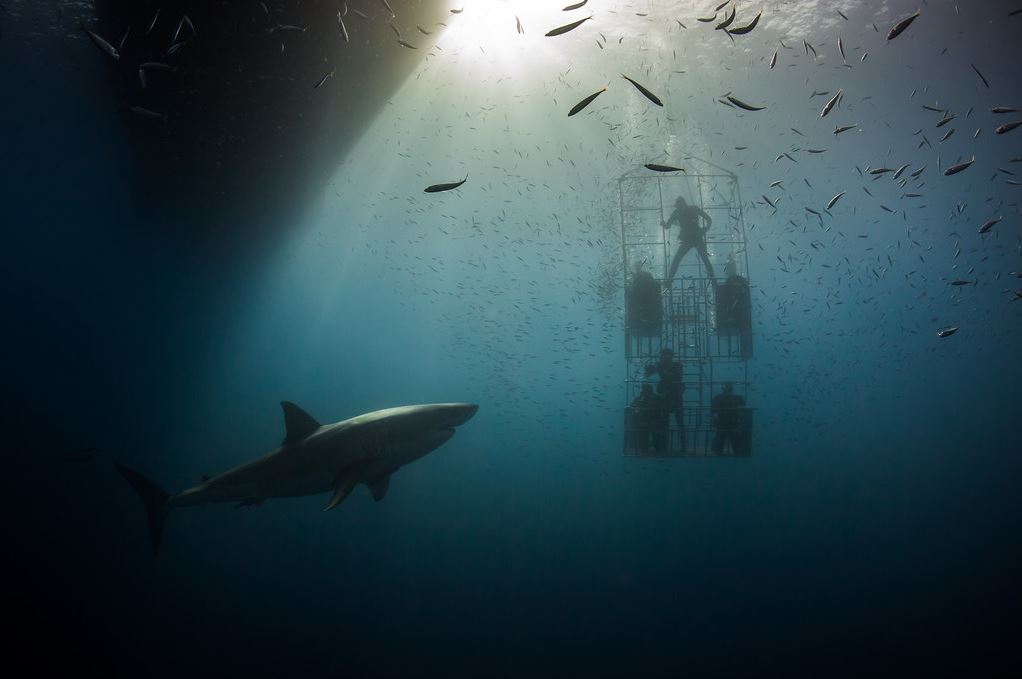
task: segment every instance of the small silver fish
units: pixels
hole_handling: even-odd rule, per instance
[[[744,35],[749,33],[757,26],[762,14],[761,10],[750,23],[726,31],[729,36],[736,35]]]
[[[166,114],[162,114],[143,107],[136,106],[132,106],[129,110],[139,116],[161,121],[162,122],[166,123],[168,118]]]
[[[175,72],[177,69],[165,63],[159,62],[145,62],[140,65],[140,68],[148,70],[155,70],[169,72]]]
[[[672,166],[652,163],[648,163],[643,166],[650,170],[663,173],[676,172],[687,172],[683,168]]]
[[[605,87],[600,90],[586,97],[572,107],[567,116],[571,117],[583,110],[585,108],[601,94],[608,89]]]
[[[171,44],[176,43],[179,36],[182,28],[187,17],[183,15],[177,24],[171,40]]]
[[[150,34],[154,28],[160,15],[161,10],[162,9],[158,8],[148,26],[146,31],[146,35]]]
[[[585,22],[592,19],[592,15],[577,21],[552,29],[545,34],[545,37],[555,37],[564,34],[573,30]]]
[[[131,32],[131,26],[129,25],[125,32],[120,39],[118,43],[117,48],[118,52],[123,51],[124,46]]]
[[[839,101],[843,94],[843,90],[839,89],[835,95],[826,103],[821,112],[820,117],[822,118],[826,116],[834,107]]]
[[[80,27],[89,37],[96,46],[102,51],[115,60],[118,60],[120,56],[117,49],[98,34],[90,30],[82,20],[79,20]]]
[[[626,79],[648,99],[656,105],[663,107],[663,103],[658,97],[645,87],[636,81],[622,74],[622,77]]]
[[[831,198],[826,207],[827,210],[830,210],[846,192],[842,191],[837,194]]]
[[[325,74],[321,78],[317,83],[313,85],[313,89],[318,89],[331,77],[335,74],[336,69],[332,69],[332,70]]]
[[[986,222],[979,227],[978,232],[980,234],[984,234],[988,232],[991,228],[1002,220],[1002,216],[999,216]]]
[[[431,185],[425,188],[423,192],[433,193],[449,191],[457,188],[464,184],[467,180],[467,174],[466,178],[460,181],[447,183],[443,183]]]
[[[726,98],[731,102],[731,103],[740,108],[749,111],[758,111],[765,110],[766,106],[755,106],[744,102],[728,94]]]
[[[921,11],[917,10],[915,13],[900,21],[891,28],[887,36],[888,41],[895,39],[917,18],[921,15]]]
[[[989,83],[982,73],[978,69],[975,65],[969,64],[972,68],[979,77],[985,86],[989,89],[990,87]]]

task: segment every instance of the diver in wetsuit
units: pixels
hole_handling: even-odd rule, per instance
[[[698,207],[688,205],[684,198],[679,196],[676,201],[674,210],[667,221],[662,221],[662,228],[667,229],[676,222],[680,227],[680,243],[677,251],[672,260],[668,275],[665,281],[665,286],[670,286],[676,274],[678,268],[685,255],[692,249],[696,249],[704,265],[708,276],[711,280],[715,277],[714,270],[709,258],[704,236],[711,226],[712,220],[706,212]],[[700,228],[700,217],[705,221],[705,228]]]
[[[642,384],[640,395],[632,402],[631,407],[634,414],[633,447],[641,454],[648,454],[652,446],[652,450],[659,454],[665,453],[667,445],[667,437],[668,417],[664,399],[653,391],[652,384]]]
[[[716,454],[721,454],[726,443],[730,441],[733,454],[748,454],[750,447],[748,424],[745,411],[745,399],[741,396],[733,393],[733,383],[724,383],[723,391],[711,400],[711,413],[716,432],[710,448]]]
[[[659,362],[644,366],[647,378],[655,373],[659,375],[658,393],[664,399],[665,407],[669,412],[673,412],[680,437],[680,452],[686,452],[686,442],[683,412],[683,394],[684,386],[682,382],[683,374],[682,364],[674,360],[672,349],[664,348],[661,353]]]

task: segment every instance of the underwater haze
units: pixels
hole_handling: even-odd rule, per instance
[[[1022,88],[1017,73],[1022,2],[948,0],[660,1],[560,0],[233,0],[211,4],[187,0],[122,3],[0,0],[3,179],[7,460],[6,656],[21,675],[456,677],[585,676],[995,676],[1018,664],[1022,621],[1022,469],[1019,404],[1022,284]],[[660,222],[672,213],[676,187],[710,176],[735,179],[743,272],[749,282],[755,354],[741,362],[743,394],[755,414],[751,456],[626,456],[625,412],[636,384],[626,352],[624,210],[628,180],[660,182]],[[322,512],[351,466],[322,493],[170,508],[155,558],[145,506],[114,460],[173,495],[277,449],[285,435],[284,400],[325,424],[392,407],[440,403],[478,404],[478,412],[436,449],[393,472],[382,491],[364,476],[338,507]],[[718,276],[726,267],[719,218],[706,236]],[[695,251],[686,257],[678,281],[700,275]]]

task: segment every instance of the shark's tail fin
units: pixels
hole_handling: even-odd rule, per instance
[[[168,509],[167,502],[169,495],[156,484],[135,471],[114,461],[113,463],[116,469],[128,482],[140,497],[147,513],[149,533],[154,557],[158,554],[160,542]]]

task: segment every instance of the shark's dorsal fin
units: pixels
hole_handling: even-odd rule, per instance
[[[387,493],[392,472],[379,478],[370,484],[368,484],[371,493],[375,501],[378,502],[382,500]]]
[[[282,443],[283,447],[305,439],[318,429],[321,425],[307,413],[292,402],[284,401],[281,404],[285,419],[286,435]]]

